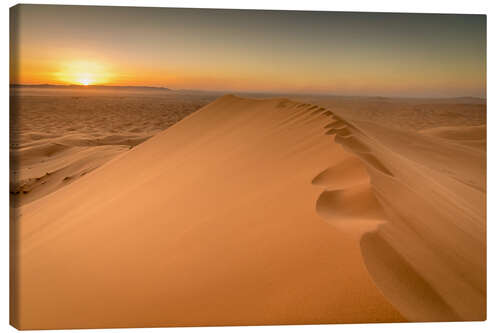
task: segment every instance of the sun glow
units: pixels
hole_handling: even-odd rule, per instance
[[[78,79],[77,82],[78,83],[82,85],[89,86],[87,85],[93,84],[94,81],[90,78],[89,79],[89,75],[85,75]]]
[[[74,61],[62,64],[60,72],[54,73],[57,80],[65,83],[82,85],[89,86],[87,85],[105,84],[109,82],[111,77],[112,76],[104,65],[98,63],[87,61]]]

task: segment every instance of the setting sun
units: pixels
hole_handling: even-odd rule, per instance
[[[104,84],[109,83],[111,75],[107,69],[107,67],[99,63],[95,63],[95,62],[78,60],[61,64],[61,70],[53,74],[57,80],[65,83],[72,84],[85,85]]]
[[[78,83],[82,85],[86,85],[85,86],[89,85],[93,83],[93,80],[86,75],[87,76],[84,76],[78,79],[77,82]]]

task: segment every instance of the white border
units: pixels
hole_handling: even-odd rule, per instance
[[[500,280],[498,264],[499,240],[497,240],[499,227],[498,198],[499,176],[494,174],[500,168],[496,145],[499,144],[500,108],[498,97],[499,93],[499,30],[500,14],[499,7],[495,0],[472,0],[468,1],[446,0],[415,0],[411,1],[391,0],[351,0],[347,1],[309,0],[273,0],[231,1],[213,0],[207,1],[181,0],[173,1],[149,0],[140,1],[134,0],[45,1],[29,0],[20,3],[47,4],[110,5],[164,7],[232,8],[251,9],[329,10],[336,11],[418,12],[425,13],[464,13],[487,14],[488,28],[488,124],[488,191],[488,321],[478,323],[452,323],[341,325],[284,326],[231,327],[135,329],[131,332],[167,331],[172,332],[217,332],[221,330],[225,332],[250,332],[257,330],[264,332],[332,332],[356,332],[360,330],[385,333],[405,331],[406,332],[462,332],[479,331],[496,332],[500,331],[500,298],[498,284]],[[2,28],[2,75],[3,89],[1,96],[0,126],[1,168],[0,200],[1,204],[1,240],[0,327],[9,332],[17,331],[8,324],[9,301],[8,292],[8,223],[8,138],[8,100],[9,69],[8,65],[9,49],[9,17],[8,8],[20,2],[6,1],[3,5],[0,20]],[[119,332],[124,330],[118,329],[106,330],[92,330],[89,332]],[[67,330],[55,332],[72,332]]]

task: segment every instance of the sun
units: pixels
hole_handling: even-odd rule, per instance
[[[81,77],[77,79],[77,83],[78,83],[82,85],[87,86],[93,83],[95,81],[93,80],[87,76],[88,77]]]
[[[72,84],[87,86],[105,84],[109,82],[112,75],[109,71],[109,67],[101,63],[91,61],[79,60],[77,61],[71,61],[62,63],[59,71],[54,73],[57,81]]]

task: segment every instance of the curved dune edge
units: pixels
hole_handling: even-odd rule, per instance
[[[350,122],[333,115],[333,121],[325,127],[327,135],[335,135],[335,141],[354,156],[342,163],[350,165],[350,172],[338,164],[327,169],[314,178],[312,183],[326,188],[317,201],[317,213],[337,229],[358,234],[365,265],[376,285],[392,304],[410,321],[469,321],[486,319],[486,174],[486,156],[482,146],[474,150],[472,142],[486,142],[485,126],[433,129],[415,133],[408,133],[366,122]],[[440,138],[465,141],[467,147],[444,141]],[[361,163],[365,170],[358,168]]]

